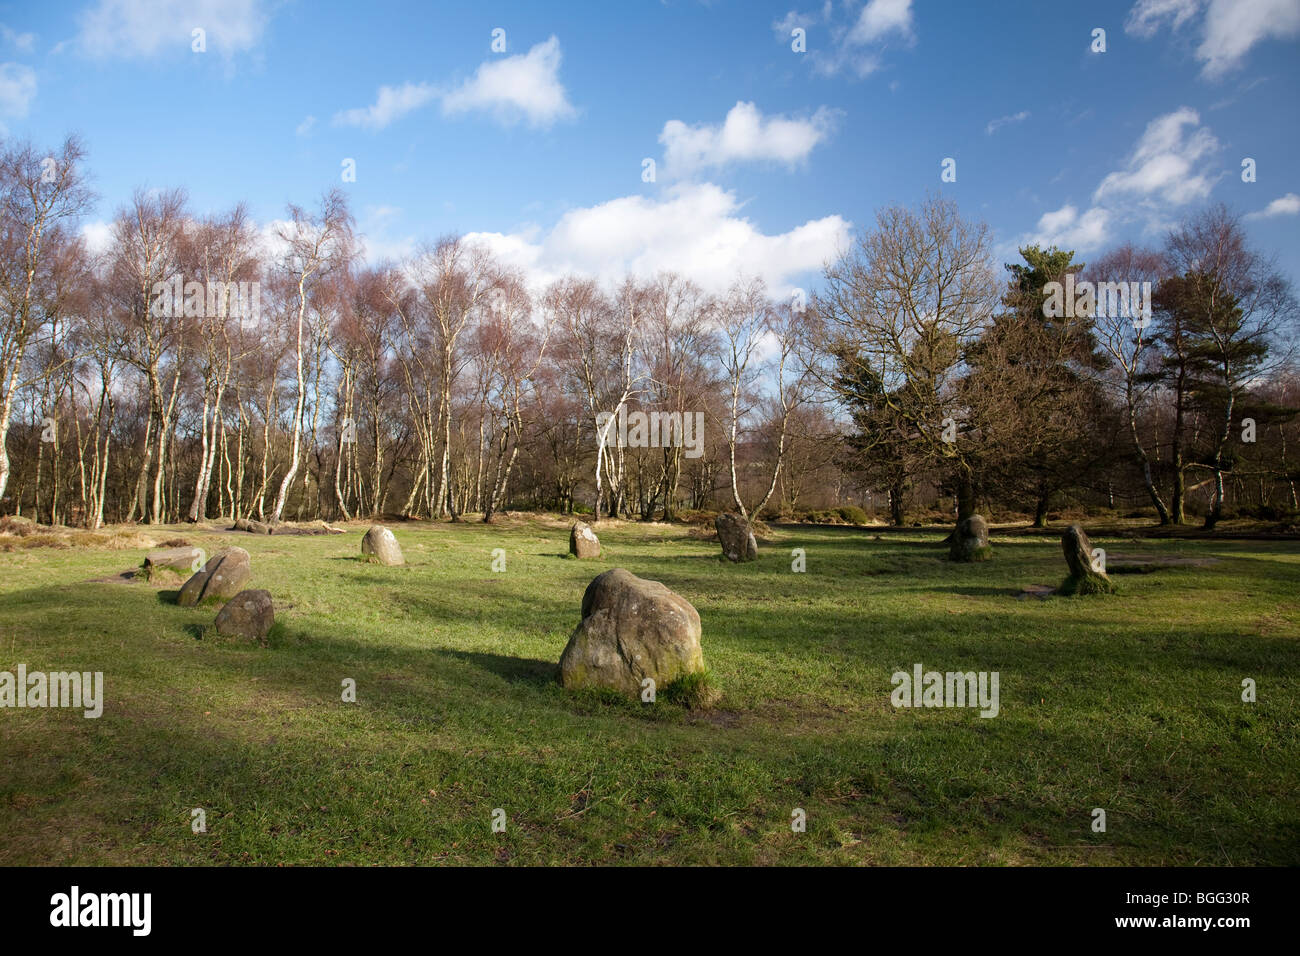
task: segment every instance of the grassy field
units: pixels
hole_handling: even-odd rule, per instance
[[[179,528],[147,532],[213,550],[232,543],[251,551],[255,585],[273,593],[280,625],[265,649],[212,636],[213,609],[175,606],[175,586],[114,578],[142,561],[144,550],[25,548],[0,554],[0,669],[104,671],[107,704],[97,721],[70,710],[0,710],[0,864],[1300,864],[1300,546],[1294,541],[1093,541],[1106,549],[1217,558],[1217,564],[1115,576],[1121,593],[1110,597],[1018,599],[1021,587],[1059,584],[1066,569],[1056,537],[993,535],[994,560],[960,567],[943,560],[942,532],[774,527],[754,565],[727,565],[698,528],[602,522],[602,560],[569,559],[565,521],[511,518],[496,524],[393,524],[409,565],[390,569],[356,560],[363,523],[341,536],[270,537]],[[704,655],[725,696],[708,712],[566,692],[555,683],[556,665],[591,577],[612,566],[661,581],[694,603],[702,618]],[[974,709],[894,709],[889,675],[918,663],[932,669],[1000,672],[1000,716],[983,720]],[[791,573],[791,549],[806,548],[807,573]],[[1245,677],[1258,682],[1258,702],[1240,700]],[[1093,807],[1107,811],[1107,832],[1092,832]],[[192,809],[205,810],[207,833],[191,832]],[[357,703],[341,701],[343,679],[356,680]],[[791,832],[793,809],[806,810],[807,832]],[[506,550],[506,571],[491,571],[493,548]],[[495,808],[505,811],[506,832],[491,831]]]

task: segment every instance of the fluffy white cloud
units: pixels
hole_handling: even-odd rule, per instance
[[[1006,115],[990,121],[986,126],[986,134],[991,135],[1003,126],[1021,122],[1029,118],[1031,112],[1022,110],[1014,114]]]
[[[1085,250],[1097,247],[1106,240],[1111,213],[1100,207],[1090,208],[1081,215],[1073,205],[1067,204],[1057,210],[1045,213],[1040,217],[1035,231],[1018,242],[1018,246],[1034,244],[1044,248],[1054,245],[1062,249]]]
[[[741,204],[734,194],[714,184],[680,184],[669,189],[662,200],[633,195],[569,211],[546,233],[535,227],[512,233],[471,233],[466,239],[484,242],[504,261],[524,270],[533,285],[541,286],[568,272],[593,276],[612,284],[628,273],[646,278],[662,271],[676,271],[710,290],[721,291],[738,276],[761,275],[775,295],[787,295],[794,277],[818,269],[849,245],[850,223],[837,215],[811,220],[784,233],[767,235],[740,214]]]
[[[912,23],[911,0],[871,0],[862,10],[848,36],[848,42],[852,44],[868,44],[877,42],[895,33],[907,38],[912,37]]]
[[[535,127],[545,127],[577,115],[558,76],[561,55],[558,38],[553,36],[523,54],[486,61],[480,65],[473,76],[454,88],[446,89],[427,83],[406,83],[398,87],[381,86],[374,105],[340,111],[333,118],[333,124],[378,130],[433,101],[440,101],[444,115],[455,115],[476,111],[488,112],[505,125],[512,125],[522,120]]]
[[[269,18],[264,0],[99,0],[80,15],[77,47],[91,56],[106,58],[156,55],[167,52],[191,53],[192,31],[198,27],[205,31],[207,48],[227,56],[251,50],[260,42]]]
[[[427,83],[406,83],[399,87],[381,86],[374,104],[368,107],[355,108],[339,112],[332,118],[335,125],[354,126],[375,130],[383,129],[396,120],[428,103],[437,96],[437,89]]]
[[[780,20],[773,22],[772,26],[780,42],[789,43],[792,30],[797,27],[807,30],[809,35],[808,58],[816,72],[827,76],[847,71],[864,78],[883,67],[881,52],[890,40],[900,40],[907,46],[915,42],[911,4],[913,0],[871,0],[848,22],[837,16],[835,6],[830,0],[826,0],[820,11],[807,14],[791,10]],[[814,26],[821,30],[818,41],[814,41],[812,34]],[[851,10],[853,6],[845,4],[843,9]],[[820,37],[829,37],[828,43]]]
[[[1271,218],[1277,216],[1300,214],[1300,196],[1295,193],[1289,193],[1272,201],[1262,210],[1248,214],[1245,219],[1258,219]]]
[[[1208,197],[1216,177],[1210,164],[1220,145],[1207,127],[1201,126],[1198,113],[1185,107],[1151,120],[1121,168],[1106,175],[1094,192],[1091,206],[1082,212],[1071,203],[1041,215],[1035,229],[1017,239],[1017,245],[1035,243],[1086,252],[1105,244],[1112,229],[1126,222],[1141,221],[1149,234],[1167,226],[1174,209]]]
[[[100,255],[107,251],[113,238],[113,227],[111,223],[103,221],[92,221],[83,224],[80,231],[81,237],[91,255]]]
[[[545,127],[577,115],[558,76],[562,57],[558,37],[552,36],[546,41],[534,46],[525,54],[490,60],[481,64],[474,76],[441,97],[444,113],[455,114],[485,110],[507,125],[523,120],[533,127]]]
[[[721,126],[704,124],[691,127],[679,120],[667,121],[658,139],[665,147],[664,160],[667,171],[674,175],[688,175],[697,170],[746,161],[772,161],[792,166],[804,161],[815,147],[832,133],[838,113],[822,107],[809,119],[800,119],[781,116],[764,117],[754,103],[741,101],[730,110]]]
[[[1157,197],[1177,206],[1209,195],[1214,180],[1202,161],[1219,149],[1219,144],[1207,127],[1201,127],[1198,112],[1186,107],[1151,120],[1128,160],[1125,169],[1107,174],[1094,194],[1094,201],[1127,197],[1141,199]]]
[[[1195,54],[1202,65],[1202,73],[1207,78],[1216,79],[1241,66],[1249,50],[1261,41],[1272,38],[1289,38],[1300,35],[1300,0],[1165,0],[1139,0],[1131,10],[1125,25],[1126,32],[1145,38],[1152,38],[1167,21],[1174,31],[1192,21],[1205,9],[1200,42]]]
[[[15,63],[5,63],[0,66],[0,116],[12,118],[21,118],[27,115],[30,105],[37,92],[37,81],[35,72],[29,67]]]
[[[316,123],[316,119],[314,115],[307,115],[304,119],[296,128],[296,135],[301,137],[310,134]]]
[[[1257,43],[1268,38],[1289,38],[1300,35],[1300,0],[1212,0],[1206,16],[1204,37],[1196,55],[1204,64],[1203,73],[1210,78],[1219,77],[1239,66],[1247,53]]]

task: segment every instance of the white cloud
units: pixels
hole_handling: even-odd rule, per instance
[[[249,51],[259,44],[269,17],[263,0],[100,0],[79,16],[78,47],[87,54],[99,58],[147,56],[170,52],[191,54],[192,31],[197,28],[205,30],[207,49],[226,56]]]
[[[666,170],[671,175],[687,175],[696,170],[746,161],[771,161],[793,166],[804,161],[815,147],[831,134],[837,117],[836,111],[822,107],[809,119],[800,119],[777,116],[764,117],[754,103],[740,101],[730,110],[721,126],[704,124],[692,126],[675,119],[666,123],[658,139],[665,147],[664,158]]]
[[[786,43],[790,42],[790,32],[797,26],[808,31],[808,59],[816,72],[827,76],[850,71],[861,79],[884,67],[883,51],[891,40],[901,40],[907,47],[915,43],[911,5],[913,0],[870,0],[850,22],[837,17],[834,3],[826,0],[820,11],[805,13],[793,10],[771,25],[779,40]],[[853,5],[843,4],[842,9],[851,10]],[[819,28],[815,38],[814,27]]]
[[[389,205],[372,205],[366,207],[360,221],[359,240],[361,257],[368,263],[375,264],[384,261],[396,263],[413,257],[419,246],[419,239],[413,235],[393,236],[390,228],[402,217],[402,208]]]
[[[784,233],[767,236],[740,214],[741,203],[734,194],[714,184],[679,184],[669,189],[663,200],[633,195],[568,212],[546,233],[534,226],[511,233],[473,233],[465,238],[486,243],[504,261],[523,269],[537,287],[569,272],[590,275],[612,284],[628,273],[647,278],[661,271],[676,271],[712,291],[721,291],[739,275],[760,275],[777,296],[787,293],[794,277],[818,269],[848,246],[850,223],[837,215],[811,220]]]
[[[296,128],[296,135],[301,137],[308,135],[315,126],[316,120],[315,115],[307,115],[304,119]]]
[[[911,0],[871,0],[862,10],[848,37],[848,42],[857,45],[875,43],[896,32],[907,39],[912,37],[912,26]]]
[[[1178,29],[1186,22],[1194,18],[1199,11],[1200,0],[1138,0],[1131,10],[1125,24],[1125,32],[1144,38],[1151,38],[1156,34],[1165,20],[1169,20],[1174,30]]]
[[[502,123],[510,125],[522,119],[533,127],[547,127],[557,121],[572,118],[576,113],[558,76],[562,57],[558,37],[552,36],[546,41],[534,46],[525,54],[490,60],[481,64],[474,76],[442,97],[442,106],[445,113],[456,114],[474,111],[489,111]]]
[[[1125,26],[1127,32],[1143,38],[1152,38],[1167,21],[1175,31],[1205,10],[1200,43],[1194,54],[1202,64],[1202,75],[1209,79],[1217,79],[1241,66],[1249,50],[1261,41],[1272,38],[1284,39],[1300,35],[1300,0],[1166,0],[1139,0],[1131,10]]]
[[[1034,230],[1020,237],[1017,246],[1031,243],[1085,252],[1103,245],[1115,229],[1128,222],[1140,221],[1148,234],[1167,227],[1173,211],[1178,207],[1207,198],[1217,177],[1210,165],[1220,146],[1208,128],[1200,125],[1199,115],[1191,108],[1184,107],[1150,121],[1121,169],[1107,174],[1095,190],[1091,206],[1082,212],[1070,202],[1041,216]]]
[[[1262,210],[1245,215],[1246,219],[1258,219],[1271,218],[1277,216],[1300,214],[1300,196],[1295,193],[1289,193],[1272,201]]]
[[[1044,248],[1054,245],[1062,249],[1085,250],[1097,247],[1106,240],[1111,217],[1107,210],[1097,207],[1090,208],[1081,215],[1073,205],[1067,204],[1057,210],[1045,213],[1039,219],[1035,232],[1024,238],[1018,245],[1034,244]]]
[[[1219,144],[1208,128],[1199,125],[1199,115],[1187,106],[1157,118],[1149,123],[1123,170],[1110,173],[1104,178],[1094,194],[1094,201],[1124,197],[1140,199],[1155,197],[1175,205],[1202,199],[1209,194],[1214,182],[1202,161],[1219,149]]]
[[[270,262],[279,262],[290,250],[290,243],[283,237],[293,234],[295,227],[292,220],[282,219],[273,219],[262,223],[257,231],[259,252]]]
[[[368,107],[350,109],[338,113],[332,118],[335,125],[356,126],[373,130],[383,129],[396,120],[428,103],[437,96],[437,88],[425,83],[414,84],[408,82],[399,87],[380,86],[375,104]]]
[[[34,51],[36,36],[32,33],[19,33],[6,25],[0,23],[0,38],[3,38],[4,42],[13,46],[21,52],[30,53]]]
[[[333,124],[380,130],[405,115],[434,101],[440,101],[444,114],[454,115],[475,111],[488,112],[506,126],[523,120],[533,127],[544,127],[577,114],[558,78],[561,55],[558,39],[553,36],[523,54],[486,61],[479,66],[473,77],[454,88],[444,89],[429,83],[406,83],[399,87],[381,86],[375,103],[370,106],[342,111],[333,116]]]
[[[991,135],[1003,126],[1021,122],[1029,118],[1031,112],[1023,110],[1014,114],[1007,115],[990,121],[986,127],[986,134]]]
[[[37,92],[37,80],[35,72],[29,67],[16,63],[5,63],[0,66],[0,116],[12,118],[22,118],[27,115],[30,105]]]
[[[1203,72],[1207,77],[1216,78],[1238,67],[1248,52],[1256,43],[1269,38],[1288,38],[1300,35],[1300,0],[1212,0],[1206,16],[1204,38],[1195,55],[1204,63]]]
[[[84,223],[81,228],[81,237],[91,255],[100,255],[107,251],[113,239],[113,227],[111,223],[103,221],[94,221]]]
[[[784,18],[773,22],[772,26],[779,39],[783,41],[790,40],[793,29],[800,28],[806,30],[816,22],[816,16],[804,14],[792,10],[788,12]]]

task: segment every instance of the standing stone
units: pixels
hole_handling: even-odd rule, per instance
[[[367,532],[363,538],[361,550],[364,555],[368,555],[381,564],[391,566],[404,565],[404,558],[400,547],[393,533],[387,527],[380,525],[374,525]]]
[[[571,554],[580,559],[593,558],[599,558],[601,553],[600,543],[592,528],[584,522],[575,522],[571,529],[569,548]]]
[[[573,633],[560,659],[560,680],[565,688],[609,688],[639,698],[644,677],[652,679],[658,692],[680,677],[703,670],[700,617],[692,605],[661,583],[640,578],[623,569],[612,569],[595,577],[583,595],[581,622]]]
[[[1087,536],[1080,525],[1072,524],[1062,532],[1062,547],[1070,573],[1057,592],[1065,596],[1111,593],[1115,592],[1115,586],[1106,573],[1093,567],[1093,549]]]
[[[724,556],[732,562],[754,561],[758,553],[756,540],[749,523],[741,514],[729,513],[716,515],[715,526]]]
[[[177,603],[183,606],[194,606],[207,599],[229,599],[239,592],[251,577],[250,554],[242,548],[234,547],[219,553],[208,559],[207,563],[182,586]]]
[[[989,534],[987,522],[981,515],[973,514],[959,522],[950,543],[950,559],[954,561],[973,562],[988,560],[992,555],[992,550],[989,544]]]
[[[250,589],[239,592],[223,607],[216,617],[215,628],[220,635],[240,637],[260,642],[264,642],[274,622],[273,603],[269,591],[258,589]]]

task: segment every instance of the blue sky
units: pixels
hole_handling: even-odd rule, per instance
[[[400,255],[445,233],[473,234],[542,282],[571,268],[604,276],[673,267],[715,287],[741,272],[758,272],[776,290],[815,285],[820,264],[888,202],[918,203],[930,190],[956,199],[965,215],[989,222],[1001,262],[1023,241],[1057,242],[1087,260],[1126,239],[1155,244],[1178,217],[1219,199],[1245,215],[1252,238],[1300,280],[1300,135],[1295,122],[1300,89],[1300,0],[1125,0],[1091,3],[883,0],[795,4],[783,2],[321,3],[250,0],[86,0],[0,5],[0,121],[10,135],[50,146],[74,130],[84,138],[99,206],[85,226],[92,244],[135,187],[184,186],[199,214],[244,201],[264,224],[284,215],[286,201],[310,205],[331,185],[346,190],[372,258]],[[956,182],[940,182],[943,159],[956,160]],[[1241,161],[1255,159],[1256,182],[1242,182]],[[343,160],[355,160],[356,182],[341,182]],[[805,30],[806,53],[792,50],[794,29]],[[192,50],[195,27],[205,30],[206,51]],[[655,160],[655,182],[643,182],[643,160]],[[1097,28],[1105,29],[1105,53],[1091,50]],[[491,48],[497,28],[504,30],[505,51]]]

